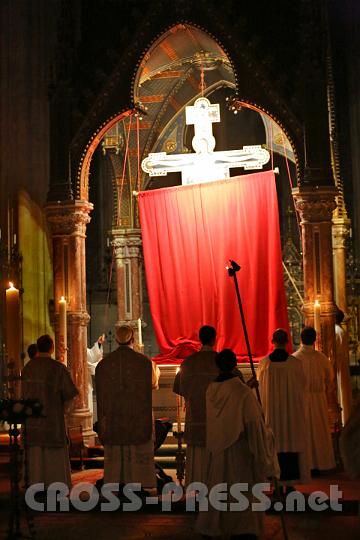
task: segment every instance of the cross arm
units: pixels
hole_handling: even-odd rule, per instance
[[[166,152],[161,152],[157,153],[150,153],[149,156],[142,161],[142,170],[150,175],[148,176],[166,176],[170,172],[181,172],[186,167],[192,165],[194,161],[193,154],[173,154],[167,155]]]

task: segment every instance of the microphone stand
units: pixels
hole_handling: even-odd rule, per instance
[[[239,272],[241,268],[234,260],[230,260],[230,266],[227,267],[228,273],[230,277],[233,277],[234,281],[236,294],[239,308],[243,331],[247,349],[247,353],[249,358],[252,374],[256,380],[256,373],[251,350],[247,329],[245,319],[241,297],[237,277],[237,272]],[[262,406],[259,390],[257,385],[255,389],[258,401]]]
[[[246,324],[240,292],[237,278],[237,274],[241,268],[233,259],[229,261],[230,265],[226,267],[229,277],[232,277],[234,280],[235,289],[239,308],[242,326],[243,331],[247,349],[247,353],[249,358],[252,374],[256,380],[256,373],[252,355]],[[284,517],[283,510],[284,505],[281,500],[280,492],[278,482],[276,476],[273,479],[276,495],[282,505],[280,512],[280,518],[283,531],[284,539],[288,540],[288,536]],[[255,389],[257,398],[260,405],[262,409],[261,399],[258,386],[256,384]]]

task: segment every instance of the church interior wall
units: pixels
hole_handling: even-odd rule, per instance
[[[51,15],[52,1],[40,0],[35,3],[3,1],[0,8],[0,96],[0,176],[1,188],[0,207],[1,229],[1,285],[3,292],[7,283],[12,277],[17,287],[22,288],[22,350],[26,351],[27,346],[43,333],[52,332],[50,323],[49,302],[53,295],[51,256],[51,244],[43,209],[49,185],[49,123],[48,90],[50,79],[50,66],[55,37],[55,21]],[[4,340],[4,325],[0,324],[0,336]],[[7,254],[10,246],[12,253],[9,265]],[[5,300],[2,293],[1,304]]]
[[[306,63],[301,43],[300,3],[289,3],[282,0],[277,11],[264,0],[244,7],[243,17],[233,17],[234,2],[226,1],[220,16],[213,18],[219,6],[214,2],[200,2],[191,6],[180,2],[171,10],[164,10],[164,2],[93,2],[74,1],[70,10],[60,0],[29,2],[3,0],[1,10],[1,130],[0,143],[1,191],[17,201],[14,215],[22,214],[16,232],[23,258],[24,306],[26,340],[32,341],[40,331],[50,331],[48,306],[52,296],[51,251],[43,210],[49,185],[62,181],[70,185],[76,198],[79,167],[87,146],[94,140],[94,134],[106,120],[131,106],[132,76],[151,42],[167,28],[183,20],[192,20],[224,43],[236,69],[241,97],[262,105],[284,123],[296,144],[299,160],[303,159],[301,126],[307,118],[302,94],[307,75],[301,71]],[[349,31],[346,35],[348,60],[349,94],[344,96],[344,102],[350,104],[349,125],[345,125],[347,114],[339,114],[342,140],[350,139],[351,167],[344,165],[346,198],[353,220],[353,236],[356,246],[360,245],[360,220],[358,205],[351,203],[360,197],[357,147],[360,119],[358,108],[359,92],[355,33]],[[93,340],[101,327],[101,304],[106,293],[92,299],[92,324],[89,336]],[[66,83],[69,93],[60,97],[68,103],[64,110],[53,98],[53,89]],[[61,132],[64,125],[69,126],[69,141],[55,147],[52,132]],[[7,203],[1,196],[2,247],[7,229]],[[94,210],[93,221],[89,226],[88,251],[92,250],[91,228],[107,229],[108,225],[99,221]],[[40,301],[37,307],[31,304],[26,295],[38,290]],[[57,110],[58,115],[52,116],[58,124],[49,119],[49,105]],[[90,179],[90,201],[93,195],[96,179],[94,175]],[[314,113],[323,130],[323,116],[315,107]],[[102,261],[108,254],[103,244],[100,248]],[[337,80],[338,91],[341,96],[341,80]],[[281,211],[286,220],[286,202]],[[43,269],[35,279],[36,267]],[[113,85],[110,94],[106,95],[109,84]],[[348,157],[350,152],[343,150],[342,156]],[[149,309],[144,297],[144,310]],[[156,346],[149,340],[151,351]],[[144,335],[151,330],[144,328]],[[349,9],[354,7],[347,1]],[[66,63],[67,69],[60,69]]]

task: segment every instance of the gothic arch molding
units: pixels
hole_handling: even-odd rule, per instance
[[[273,119],[282,129],[290,142],[296,157],[297,179],[299,184],[301,183],[303,168],[302,132],[299,120],[270,82],[261,66],[257,66],[254,71],[254,58],[238,40],[231,42],[231,35],[227,37],[232,46],[227,46],[226,39],[217,38],[204,26],[192,21],[182,20],[169,25],[149,41],[142,51],[140,58],[132,64],[134,66],[130,83],[121,84],[125,73],[127,64],[134,59],[135,51],[139,49],[139,41],[144,40],[144,31],[140,29],[139,34],[134,40],[131,54],[127,53],[128,58],[127,62],[122,59],[84,122],[82,127],[72,142],[70,155],[72,156],[71,168],[72,172],[72,187],[75,199],[88,200],[88,181],[91,159],[104,134],[120,119],[130,115],[136,110],[135,95],[134,89],[140,65],[148,53],[164,35],[180,25],[189,25],[202,31],[222,49],[229,59],[234,75],[236,83],[236,89],[234,93],[234,102],[239,104],[243,103],[250,107],[265,113]],[[238,73],[247,73],[239,83]],[[119,110],[118,105],[119,101],[125,104]]]

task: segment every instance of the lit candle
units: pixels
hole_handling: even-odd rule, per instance
[[[142,331],[141,318],[139,318],[138,321],[138,344],[141,345],[143,344],[142,339]]]
[[[67,304],[65,298],[62,296],[59,302],[59,345],[58,349],[59,353],[59,360],[67,366]]]
[[[320,302],[316,299],[314,303],[314,327],[316,331],[317,336],[316,345],[318,349],[319,347],[321,335],[321,307]]]
[[[19,291],[10,281],[9,287],[6,291],[6,346],[8,361],[13,363],[14,367],[14,376],[20,376],[20,336],[21,332],[20,327],[20,304]],[[14,387],[19,389],[19,385],[15,383]],[[16,394],[18,394],[17,390]]]
[[[177,432],[180,433],[181,431],[181,416],[182,400],[182,396],[177,394],[176,394],[177,414]],[[179,372],[180,370],[179,366],[176,370],[176,376]]]

